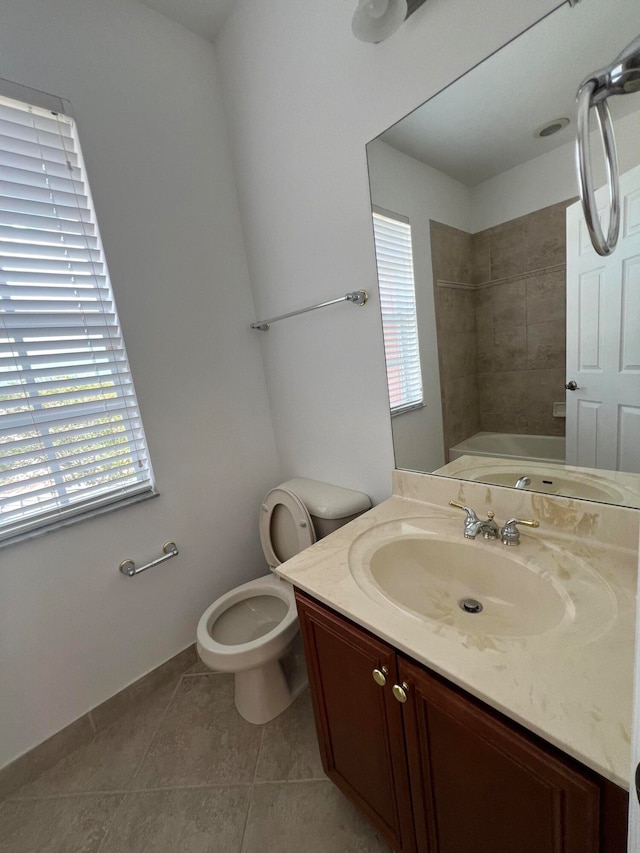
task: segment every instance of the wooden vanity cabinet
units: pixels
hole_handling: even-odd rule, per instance
[[[404,731],[401,706],[393,697],[391,691],[376,684],[372,676],[373,669],[378,670],[389,688],[399,678],[395,652],[390,646],[296,591],[297,603],[321,756],[325,773],[363,812],[396,852],[416,851],[408,771],[404,747]]]
[[[383,641],[297,590],[297,600],[321,755],[326,775],[362,810],[395,851],[425,853],[625,853],[628,793],[598,776],[506,718],[393,649]],[[403,704],[393,696],[393,685],[404,686],[407,699]],[[373,678],[373,670],[386,683],[380,686]]]

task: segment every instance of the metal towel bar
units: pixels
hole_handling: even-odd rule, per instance
[[[135,563],[132,559],[126,559],[121,562],[119,566],[119,571],[130,577],[132,577],[173,557],[178,555],[179,551],[174,541],[168,541],[163,546],[163,556],[160,557],[142,566],[136,568]]]
[[[640,36],[638,36],[606,67],[589,75],[581,84],[578,90],[576,156],[580,193],[586,223],[593,246],[598,254],[605,256],[613,252],[617,243],[620,223],[619,175],[614,132],[607,101],[610,96],[640,92]],[[589,137],[589,115],[591,107],[595,109],[602,137],[605,157],[609,191],[609,218],[608,233],[605,239],[596,207],[590,156]]]
[[[265,331],[270,329],[270,324],[287,318],[342,302],[348,301],[361,307],[365,305],[368,299],[368,293],[364,290],[360,290],[347,293],[341,297],[291,312],[265,320],[252,323],[250,328],[258,330]]]

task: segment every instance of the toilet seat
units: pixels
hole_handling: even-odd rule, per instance
[[[269,491],[265,497],[261,507],[259,522],[259,530],[262,547],[268,565],[272,568],[279,566],[283,562],[316,542],[315,530],[309,513],[305,505],[296,494],[284,488],[278,487]],[[284,551],[278,554],[275,549],[275,521],[283,527]],[[290,515],[286,520],[286,524],[282,524],[284,519],[278,519],[276,514],[283,509]]]
[[[200,657],[213,670],[224,672],[237,672],[254,668],[263,664],[267,660],[280,655],[295,636],[298,630],[297,615],[293,586],[273,575],[272,573],[236,587],[222,596],[209,606],[200,619],[197,628],[197,646]],[[217,620],[232,606],[260,596],[272,596],[281,600],[285,606],[284,614],[278,623],[271,630],[255,639],[248,639],[244,642],[230,644],[216,640],[212,635],[213,628]]]

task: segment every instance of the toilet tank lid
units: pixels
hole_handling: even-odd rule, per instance
[[[344,518],[368,510],[371,506],[371,500],[367,495],[361,492],[305,478],[292,478],[279,486],[296,494],[305,505],[310,515],[329,520]]]

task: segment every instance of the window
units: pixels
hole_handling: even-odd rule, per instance
[[[423,397],[417,322],[411,231],[408,221],[395,215],[376,211],[373,215],[374,233],[388,383],[391,413],[398,414],[423,405]]]
[[[143,430],[74,123],[72,118],[0,96],[0,542],[124,501],[129,502],[154,493],[153,478]]]

